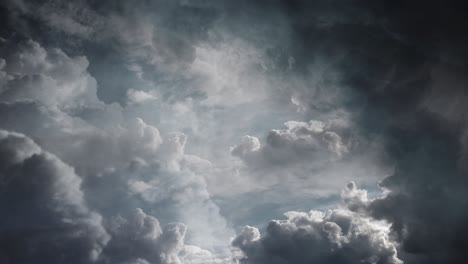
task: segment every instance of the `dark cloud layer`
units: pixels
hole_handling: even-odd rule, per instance
[[[109,236],[102,225],[102,217],[88,208],[85,203],[82,190],[80,188],[81,180],[75,173],[73,169],[51,154],[44,152],[33,141],[21,134],[7,132],[2,130],[0,134],[1,172],[1,190],[0,197],[3,216],[1,222],[1,243],[0,258],[3,263],[32,263],[38,261],[44,263],[82,263],[96,260],[109,240]]]
[[[468,102],[468,45],[466,5],[463,1],[337,0],[301,1],[196,1],[7,1],[0,2],[0,212],[0,263],[227,263],[235,261],[242,263],[463,263],[468,257],[468,184],[467,179],[468,135],[466,114]],[[233,234],[232,228],[264,217],[254,210],[260,201],[225,206],[233,210],[224,216],[215,199],[226,203],[237,196],[255,197],[262,193],[277,200],[269,202],[291,208],[291,200],[312,196],[327,199],[350,179],[369,187],[378,183],[384,193],[371,196],[350,182],[342,193],[344,208],[306,213],[287,212],[287,220],[272,220],[263,231],[247,225],[232,241],[234,260],[229,255],[229,239]],[[248,211],[256,215],[239,219]]]
[[[302,33],[299,37],[307,43],[325,43],[333,37],[339,38],[331,43],[342,47],[327,46],[333,52],[345,51],[345,57],[339,61],[342,69],[344,85],[349,86],[357,96],[358,105],[351,106],[358,111],[357,123],[363,133],[383,140],[386,150],[396,166],[396,172],[382,181],[379,185],[389,191],[386,197],[372,201],[368,206],[368,214],[378,219],[385,219],[392,223],[392,229],[402,244],[402,258],[409,263],[459,263],[465,261],[467,246],[465,223],[468,216],[466,189],[466,144],[466,123],[465,108],[461,102],[466,102],[467,87],[466,78],[467,39],[462,26],[467,22],[462,10],[467,9],[463,3],[454,1],[405,2],[401,1],[372,2],[360,7],[375,17],[366,24],[338,23],[320,31],[325,37],[318,41]],[[317,32],[308,22],[297,25],[299,32]]]
[[[341,82],[351,90],[355,101],[348,106],[355,111],[356,124],[361,132],[370,137],[384,141],[385,150],[396,167],[395,173],[382,181],[379,185],[389,192],[385,197],[371,201],[366,207],[367,214],[378,219],[384,219],[390,222],[395,236],[401,243],[401,255],[403,260],[409,263],[460,263],[465,261],[467,246],[465,222],[468,216],[466,165],[466,121],[465,109],[467,89],[466,74],[466,49],[467,39],[462,26],[466,24],[465,5],[454,1],[405,2],[401,1],[375,2],[356,1],[356,9],[335,6],[330,1],[331,13],[329,24],[322,28],[308,20],[308,13],[314,7],[297,2],[293,7],[292,22],[298,40],[310,49],[311,56],[304,56],[304,50],[298,49],[302,60],[309,60],[316,55],[334,58],[341,56],[336,62],[342,73]],[[299,98],[314,112],[315,106],[309,96]],[[360,209],[359,203],[350,207],[356,210]],[[357,11],[361,18],[350,15]],[[301,95],[308,95],[305,89]],[[368,21],[360,21],[364,17]]]

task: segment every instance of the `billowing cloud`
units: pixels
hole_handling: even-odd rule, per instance
[[[257,228],[249,226],[244,227],[241,233],[232,241],[232,245],[241,249],[243,256],[239,257],[240,263],[345,263],[389,263],[395,264],[403,262],[397,256],[397,244],[389,238],[389,225],[368,218],[364,218],[347,210],[331,210],[326,212],[314,211],[306,212],[287,212],[287,220],[273,220],[268,223],[265,234],[261,235]]]
[[[425,263],[462,262],[465,258],[466,239],[459,235],[466,233],[466,227],[464,223],[468,217],[466,213],[466,183],[462,176],[463,171],[452,171],[456,166],[457,161],[455,156],[451,158],[443,157],[438,153],[449,154],[442,149],[454,147],[447,143],[445,137],[434,136],[432,130],[430,139],[433,144],[435,140],[445,144],[434,145],[427,143],[425,148],[410,154],[403,160],[399,162],[400,166],[395,173],[382,180],[380,186],[386,190],[386,195],[373,199],[369,199],[365,191],[358,189],[352,184],[348,186],[348,190],[342,193],[348,208],[363,215],[385,220],[391,223],[392,235],[402,242],[402,256],[410,263]],[[426,166],[422,167],[414,165],[420,159],[424,159]],[[426,149],[431,145],[436,148],[433,152]],[[433,155],[439,156],[436,160]]]
[[[146,214],[138,207],[128,218],[119,217],[109,220],[108,226],[113,238],[105,249],[104,256],[105,262],[110,263],[125,263],[131,261],[137,262],[158,263],[181,263],[178,255],[184,246],[184,239],[186,232],[186,226],[183,224],[169,224],[161,228],[159,221],[155,218]]]
[[[257,137],[245,136],[240,144],[232,147],[231,154],[239,157],[252,166],[263,166],[260,164],[254,164],[265,162],[282,165],[289,162],[296,162],[302,159],[308,162],[321,162],[334,159],[340,157],[348,152],[348,146],[343,141],[340,135],[330,129],[331,124],[327,124],[323,122],[314,120],[306,122],[289,121],[285,123],[286,129],[279,130],[275,129],[271,130],[266,137],[266,146],[261,146]]]
[[[98,213],[91,211],[86,204],[81,186],[81,179],[77,176],[72,168],[53,155],[44,151],[29,138],[21,134],[0,130],[0,137],[1,168],[0,175],[1,179],[0,206],[4,216],[0,222],[0,241],[1,247],[0,258],[3,263],[32,263],[37,261],[51,263],[78,263],[89,262],[97,260],[110,238],[102,224],[102,217]]]
[[[203,177],[199,170],[211,166],[210,162],[194,155],[186,155],[184,150],[188,136],[179,132],[169,133],[162,135],[158,128],[145,122],[141,118],[127,117],[124,108],[113,105],[106,105],[96,97],[96,86],[83,87],[84,93],[95,94],[90,100],[79,101],[81,97],[80,93],[74,94],[75,89],[82,81],[82,75],[94,80],[86,70],[87,65],[77,66],[78,75],[69,75],[76,69],[72,67],[62,67],[63,62],[59,60],[46,60],[55,52],[62,55],[59,59],[67,61],[73,66],[75,62],[58,49],[52,51],[43,49],[37,42],[27,41],[25,48],[21,44],[16,51],[17,57],[24,60],[8,60],[1,66],[6,70],[2,80],[2,90],[6,92],[11,89],[9,83],[14,81],[11,76],[21,75],[12,70],[17,62],[24,70],[22,75],[52,75],[56,70],[48,72],[49,69],[62,69],[61,77],[68,76],[67,83],[35,87],[34,93],[26,93],[16,97],[3,96],[0,103],[2,128],[27,134],[36,141],[38,145],[29,140],[34,147],[46,149],[68,163],[69,170],[79,173],[80,177],[75,175],[80,193],[80,199],[87,203],[90,210],[98,211],[96,219],[104,221],[105,227],[100,226],[105,235],[110,234],[97,248],[93,258],[97,261],[150,261],[147,263],[183,263],[185,258],[193,258],[202,263],[217,258],[208,251],[196,246],[188,246],[185,250],[184,239],[188,235],[188,241],[212,249],[220,249],[226,246],[217,246],[223,242],[227,245],[231,233],[216,204],[212,202]],[[125,228],[112,229],[110,223],[122,216],[130,215],[129,225],[137,225],[131,222],[135,209],[141,207],[163,217],[167,231],[140,251],[119,256],[113,248],[124,243],[130,243],[131,238],[122,233]],[[20,91],[29,89],[28,84],[20,83],[14,88]],[[85,261],[85,253],[77,252],[77,261]],[[190,225],[189,230],[185,224],[176,225],[168,224],[175,221],[183,221]],[[57,243],[68,234],[57,232]],[[68,94],[58,100],[52,98],[59,93]],[[21,145],[14,145],[11,150],[22,150]],[[34,177],[33,171],[28,171],[24,177]],[[157,222],[156,218],[147,216],[149,222]],[[24,249],[25,245],[18,245],[18,250]],[[91,235],[87,238],[83,233],[84,239],[93,239]],[[110,245],[104,249],[107,239]],[[154,245],[156,251],[149,254]],[[54,177],[61,178],[61,172]],[[30,49],[40,51],[31,53]],[[108,253],[101,256],[103,250]],[[75,221],[71,215],[70,221]]]
[[[130,261],[146,263],[185,263],[178,257],[189,258],[194,254],[203,254],[195,257],[207,261],[212,257],[209,252],[193,246],[185,247],[184,243],[187,227],[183,224],[168,224],[162,227],[157,219],[144,213],[141,209],[137,208],[126,218],[118,216],[103,219],[101,215],[89,209],[85,201],[81,178],[75,174],[73,169],[53,155],[44,151],[30,139],[21,134],[0,130],[1,176],[0,208],[9,216],[2,219],[0,232],[2,248],[0,258],[5,263],[30,263],[38,260],[49,263],[89,263],[97,261],[101,263],[122,263]]]
[[[178,220],[188,225],[190,229],[190,242],[208,249],[218,248],[222,241],[228,241],[232,234],[225,219],[220,215],[219,208],[211,199],[207,189],[205,180],[197,171],[197,167],[202,167],[209,164],[199,158],[195,159],[190,154],[186,157],[184,153],[185,135],[178,133],[167,136],[157,156],[165,158],[148,162],[143,159],[135,159],[122,169],[110,169],[95,177],[90,177],[85,183],[88,193],[88,197],[99,210],[105,212],[109,215],[114,215],[131,211],[136,205],[167,222]],[[111,191],[109,186],[115,186]]]
[[[87,71],[89,63],[85,57],[81,56],[71,58],[59,49],[54,49],[46,50],[36,42],[31,40],[20,44],[20,47],[16,47],[16,43],[7,42],[3,43],[2,52],[0,56],[4,57],[0,66],[1,76],[0,101],[35,100],[46,105],[62,107],[76,107],[81,105],[98,104],[99,102],[96,95],[97,87],[96,81]]]
[[[210,252],[202,249],[196,246],[184,244],[185,237],[187,232],[187,225],[180,223],[172,223],[161,226],[158,220],[150,215],[147,215],[142,209],[137,208],[126,217],[119,216],[109,220],[107,225],[113,238],[105,249],[102,259],[103,263],[141,263],[168,264],[191,263],[195,264],[210,263],[227,263],[225,259],[219,259]]]
[[[300,263],[307,260],[322,261],[316,251],[335,262],[404,263],[463,263],[468,249],[467,232],[466,159],[468,155],[467,108],[467,67],[466,6],[456,1],[354,1],[259,1],[255,0],[221,1],[106,1],[8,0],[0,2],[0,128],[9,132],[2,132],[2,182],[0,210],[14,217],[2,219],[1,262],[26,262],[44,252],[44,262],[53,263],[66,261],[116,263],[230,263],[229,239],[233,234],[230,226],[259,225],[259,230],[248,226],[234,241],[248,263]],[[261,226],[269,219],[278,219],[283,212],[290,211],[285,221],[272,221],[263,232]],[[38,223],[56,226],[53,232],[41,230],[29,219],[37,219]],[[340,209],[338,190],[352,180],[340,195],[348,209]],[[313,244],[317,251],[300,250]],[[298,213],[312,209],[326,213]],[[2,250],[11,244],[18,250]],[[39,208],[34,198],[46,205]],[[77,249],[73,253],[68,250],[70,244]],[[16,192],[19,187],[32,191]]]
[[[343,117],[326,121],[311,120],[307,122],[289,121],[284,124],[285,129],[271,129],[262,140],[254,136],[244,136],[239,143],[231,147],[231,155],[241,160],[240,164],[235,158],[233,163],[238,169],[239,178],[250,183],[250,188],[239,185],[241,192],[251,192],[257,188],[266,192],[286,192],[291,197],[307,193],[316,197],[329,197],[335,195],[337,190],[347,182],[359,177],[360,182],[366,184],[375,183],[378,179],[392,170],[392,166],[382,163],[383,157],[379,143],[369,144],[366,139],[359,135],[349,121]],[[283,195],[278,195],[279,199],[283,199]]]

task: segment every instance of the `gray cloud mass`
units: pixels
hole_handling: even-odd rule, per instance
[[[237,1],[171,0],[103,1],[7,0],[0,2],[0,212],[0,263],[155,264],[201,264],[218,263],[285,264],[317,263],[428,264],[465,263],[468,256],[468,187],[467,72],[468,50],[466,4],[460,1],[338,0],[241,0]]]

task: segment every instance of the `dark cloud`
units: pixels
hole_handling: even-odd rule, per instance
[[[0,158],[2,182],[0,209],[13,217],[2,219],[0,260],[9,263],[27,263],[42,257],[42,262],[85,262],[94,259],[111,263],[205,263],[214,259],[207,250],[183,244],[183,240],[214,248],[230,235],[229,220],[224,219],[212,196],[225,202],[238,196],[253,197],[264,193],[268,204],[289,209],[291,200],[315,197],[325,199],[350,179],[367,188],[380,180],[385,195],[376,198],[375,188],[367,193],[351,182],[341,194],[349,210],[333,210],[323,215],[291,213],[286,221],[272,221],[261,238],[255,228],[247,228],[233,242],[244,251],[247,263],[301,263],[308,261],[396,263],[395,249],[405,263],[462,263],[466,259],[468,210],[467,181],[468,131],[466,125],[468,44],[466,6],[462,1],[339,0],[300,1],[109,1],[7,1],[0,3],[0,128],[13,132],[2,132]],[[264,208],[253,200],[231,207],[238,220],[249,211],[257,221],[264,216],[251,208]],[[390,223],[390,233],[377,228],[377,219]],[[276,130],[287,120],[286,128]],[[186,225],[166,223],[184,221]]]
[[[213,258],[209,252],[193,246],[186,248],[184,241],[187,225],[174,223],[161,226],[158,220],[137,208],[130,212],[126,218],[120,216],[103,218],[100,214],[90,210],[85,201],[85,194],[81,187],[81,178],[77,176],[72,168],[51,154],[43,151],[30,139],[23,135],[0,130],[1,176],[0,206],[7,216],[1,221],[0,238],[0,258],[3,263],[31,263],[39,261],[41,263],[89,263],[93,262],[104,263],[126,263],[130,261],[149,263],[185,263],[184,259],[208,263]],[[121,195],[116,189],[116,195]],[[110,215],[105,210],[100,211]]]
[[[366,23],[336,22],[320,30],[306,19],[307,5],[298,1],[291,20],[299,22],[294,27],[298,39],[309,47],[318,46],[324,49],[320,53],[335,61],[335,66],[340,68],[340,84],[349,88],[353,99],[348,106],[360,133],[371,139],[383,142],[384,151],[395,166],[395,172],[379,184],[389,193],[384,197],[374,200],[365,205],[358,199],[350,199],[350,206],[353,210],[362,211],[378,219],[385,219],[391,223],[394,234],[401,243],[402,259],[409,263],[459,263],[466,259],[467,241],[462,234],[466,233],[467,206],[466,187],[466,148],[466,123],[465,108],[467,89],[466,74],[467,38],[462,25],[466,24],[465,4],[458,1],[428,1],[424,2],[388,1],[355,1],[359,14],[371,13],[371,19]],[[314,101],[310,96],[298,97],[305,102],[312,107]],[[346,5],[341,8],[331,4],[333,13],[347,10]],[[345,12],[340,15],[342,21],[348,17]],[[302,56],[303,60],[308,60],[314,56]]]
[[[3,263],[31,263],[35,262],[48,263],[80,263],[94,261],[99,257],[110,237],[102,225],[102,217],[88,208],[85,202],[81,188],[81,179],[77,176],[72,168],[53,155],[43,151],[30,139],[23,135],[0,130],[1,175],[0,206],[3,214],[0,231],[0,258]]]
[[[410,127],[403,127],[393,128],[391,134],[387,138],[390,142],[388,147],[397,163],[397,167],[395,173],[381,181],[380,186],[386,189],[388,193],[385,197],[365,202],[361,199],[350,199],[350,209],[360,211],[379,219],[384,219],[392,223],[392,229],[396,237],[402,241],[402,251],[408,254],[408,263],[455,263],[464,261],[467,247],[467,240],[459,234],[466,234],[466,225],[468,204],[465,190],[467,186],[466,171],[461,165],[463,147],[460,136],[447,122],[422,112],[412,123]]]

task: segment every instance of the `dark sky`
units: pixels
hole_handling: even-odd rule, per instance
[[[197,0],[75,1],[43,0],[5,0],[0,3],[0,213],[0,263],[153,264],[237,263],[256,264],[354,263],[391,264],[464,263],[468,253],[468,115],[468,16],[465,1],[264,0],[212,1]]]

